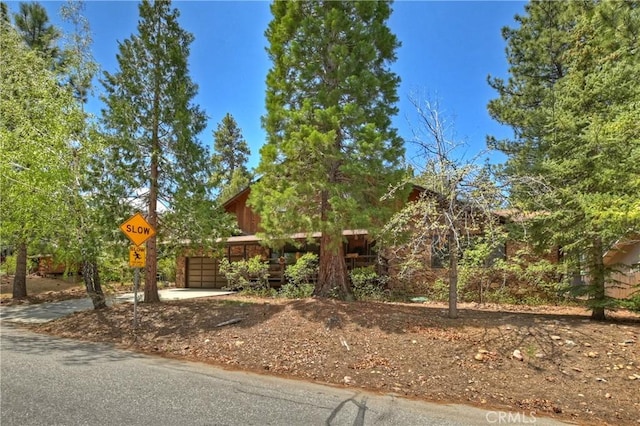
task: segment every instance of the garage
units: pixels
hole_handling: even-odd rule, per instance
[[[188,257],[186,260],[186,287],[193,288],[223,288],[226,284],[226,278],[220,274],[218,268],[218,260],[211,257]]]

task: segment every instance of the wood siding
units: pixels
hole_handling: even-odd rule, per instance
[[[236,218],[238,226],[243,235],[254,235],[260,230],[259,226],[260,220],[259,215],[253,212],[247,205],[248,198],[250,194],[250,189],[249,187],[223,205],[227,213],[233,214]]]

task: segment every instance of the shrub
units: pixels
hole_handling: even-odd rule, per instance
[[[441,278],[437,278],[433,286],[432,291],[429,298],[437,301],[447,301],[449,296],[449,282]]]
[[[101,282],[106,285],[112,283],[133,284],[133,269],[128,266],[128,258],[122,253],[117,253],[105,252],[98,258],[98,264]]]
[[[385,290],[388,281],[388,277],[379,275],[371,265],[367,267],[357,268],[353,269],[350,273],[351,282],[354,295],[358,300],[381,300],[386,298]]]
[[[638,290],[629,298],[625,300],[621,300],[620,303],[621,307],[631,310],[631,311],[640,312],[640,290]]]
[[[163,281],[171,282],[175,282],[176,274],[176,259],[171,257],[164,257],[158,260],[158,272],[162,277]]]
[[[460,300],[469,302],[474,301],[480,302],[534,304],[555,303],[561,301],[565,283],[560,282],[560,265],[555,264],[544,258],[539,258],[528,250],[521,250],[514,256],[506,260],[502,259],[496,259],[487,263],[491,250],[491,246],[484,244],[478,244],[472,248],[465,250],[458,274],[458,291]]]
[[[298,299],[311,297],[315,288],[314,284],[307,283],[303,283],[298,285],[291,283],[285,283],[280,289],[278,296],[281,297],[291,299]]]
[[[250,259],[234,262],[230,262],[224,257],[220,262],[220,270],[226,277],[228,284],[225,288],[227,290],[248,292],[255,294],[265,291],[269,293],[269,283],[268,279],[269,275],[268,271],[269,269],[268,263],[262,261],[261,256],[256,256]]]
[[[4,270],[7,275],[14,275],[16,271],[16,256],[12,255],[6,257],[3,267]]]
[[[318,255],[311,253],[306,253],[297,260],[296,263],[287,267],[284,273],[287,283],[297,286],[315,282],[318,272]]]

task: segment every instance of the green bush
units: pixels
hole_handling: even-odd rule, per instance
[[[105,252],[98,258],[98,265],[101,282],[104,284],[112,283],[133,284],[133,268],[129,267],[128,260],[128,256],[123,253],[113,254],[115,253]]]
[[[352,288],[355,297],[359,300],[382,300],[386,298],[385,290],[388,281],[388,277],[379,275],[371,265],[367,267],[357,268],[353,269],[350,273]]]
[[[629,298],[624,300],[620,300],[620,306],[626,309],[637,312],[640,312],[640,290],[638,290]]]
[[[296,263],[288,266],[287,267],[284,273],[287,283],[298,286],[315,282],[318,272],[318,255],[311,253],[306,253],[299,258]]]
[[[290,299],[299,299],[311,297],[315,288],[314,284],[308,283],[297,284],[289,283],[285,283],[280,289],[278,293],[279,297]]]
[[[256,256],[250,259],[234,262],[230,262],[224,257],[220,262],[220,272],[224,274],[228,282],[224,289],[228,290],[249,292],[254,294],[270,290],[268,278],[269,278],[269,266],[267,262],[262,261],[261,256]]]
[[[158,272],[161,276],[163,281],[170,282],[174,283],[176,276],[176,259],[171,257],[164,257],[158,260]]]
[[[16,257],[13,255],[11,255],[6,257],[5,262],[2,267],[3,270],[5,274],[10,275],[14,275],[16,271]]]
[[[431,300],[442,301],[447,301],[449,296],[449,282],[441,278],[437,278],[433,286],[432,291],[429,295]]]
[[[494,258],[491,262],[492,245],[485,243],[479,243],[466,250],[458,271],[458,294],[459,300],[469,302],[479,302],[533,304],[557,303],[562,301],[566,284],[559,280],[561,266],[546,259],[540,258],[528,249],[521,250],[507,260]]]
[[[298,258],[296,263],[288,266],[284,273],[286,283],[280,289],[278,294],[280,297],[294,299],[311,297],[315,287],[315,283],[318,272],[318,255],[311,253],[307,253]]]

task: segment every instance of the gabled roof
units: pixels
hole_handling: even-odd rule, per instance
[[[223,203],[223,207],[225,208],[232,204],[240,198],[240,197],[249,192],[254,182],[251,182],[249,185],[240,191],[235,195]]]

